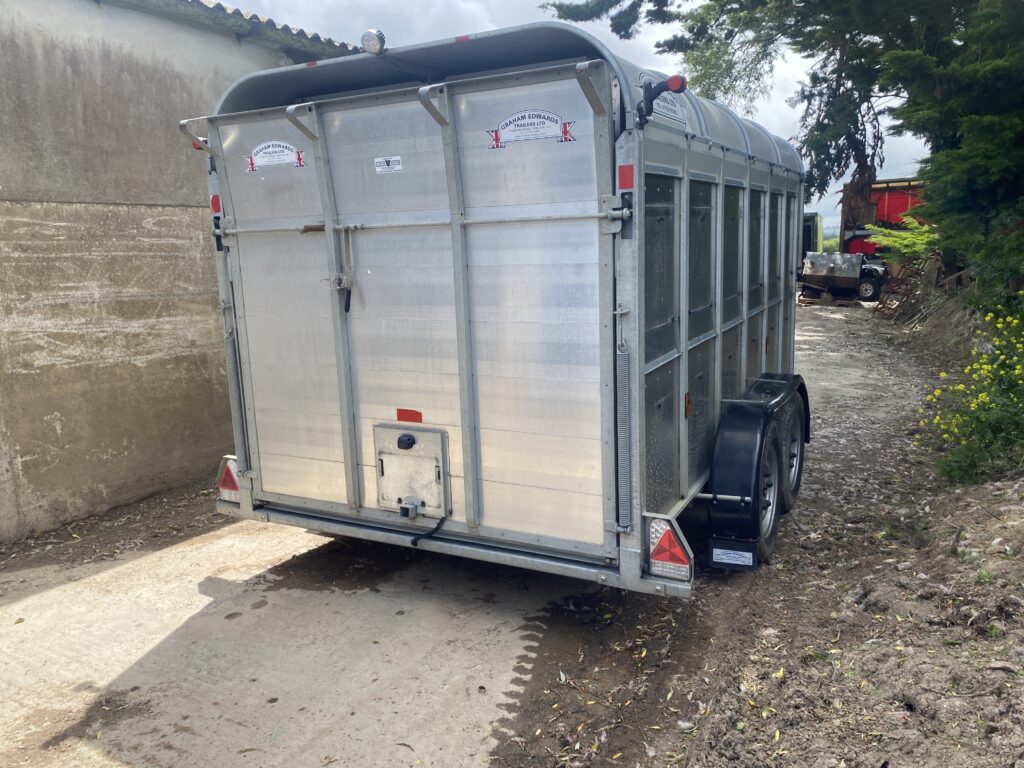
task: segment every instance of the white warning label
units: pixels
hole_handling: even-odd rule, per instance
[[[403,171],[401,156],[387,156],[374,158],[374,166],[377,174],[382,174],[397,173]]]

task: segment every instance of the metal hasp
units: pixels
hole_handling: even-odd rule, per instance
[[[603,116],[607,114],[608,110],[597,89],[591,75],[592,70],[600,67],[603,62],[597,61],[578,62],[575,69],[577,79],[583,92],[595,115],[596,116]]]
[[[620,342],[616,351],[616,388],[617,430],[616,435],[617,453],[616,457],[617,479],[617,527],[622,532],[631,532],[633,525],[631,494],[632,490],[630,456],[630,404],[629,393],[630,371],[630,355],[625,345]],[[615,314],[620,316],[628,312],[620,308]]]
[[[312,114],[315,106],[311,104],[297,104],[286,107],[285,115],[289,122],[297,128],[310,140],[315,142],[319,140],[318,134],[299,119],[298,112],[302,111],[308,114]]]
[[[204,151],[213,157],[217,156],[216,152],[210,146],[207,138],[198,136],[191,128],[190,123],[200,120],[207,120],[207,117],[186,119],[179,122],[179,130],[189,138],[192,144],[193,148]]]
[[[449,127],[449,121],[447,116],[443,114],[434,102],[435,95],[440,92],[443,86],[423,86],[418,91],[418,98],[420,102],[433,119],[437,122],[440,127],[445,128]]]
[[[347,505],[352,514],[359,514],[361,497],[361,481],[359,463],[358,427],[355,416],[354,384],[352,374],[348,318],[352,291],[350,243],[339,228],[339,216],[337,199],[327,146],[322,139],[322,115],[316,105],[289,106],[285,111],[285,117],[313,142],[316,177],[324,223],[323,230],[328,274],[332,275],[330,304],[332,324],[334,335],[333,354],[336,370],[336,392],[340,408],[341,447],[344,466]],[[295,116],[295,107],[303,107],[313,120],[315,130],[308,129]]]
[[[421,87],[418,91],[418,100],[441,129],[450,216],[457,362],[460,391],[460,417],[462,428],[464,491],[466,524],[470,531],[476,531],[480,524],[483,503],[476,386],[473,345],[470,327],[471,307],[465,219],[465,201],[458,133],[452,118],[453,113],[449,104],[450,94],[443,85]],[[444,100],[443,112],[434,102],[435,94]]]

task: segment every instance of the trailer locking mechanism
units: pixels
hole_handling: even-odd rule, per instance
[[[622,231],[623,224],[632,218],[632,195],[628,193],[601,195],[601,209],[603,218],[600,223],[601,234],[617,234]]]
[[[419,514],[422,503],[418,498],[411,496],[403,497],[399,506],[399,516],[410,520],[416,518]]]

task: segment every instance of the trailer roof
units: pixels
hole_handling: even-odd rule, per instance
[[[254,73],[241,78],[228,89],[217,106],[216,115],[283,106],[332,95],[417,84],[426,84],[478,73],[517,69],[556,61],[603,58],[622,82],[632,85],[635,96],[627,100],[627,112],[632,115],[642,93],[643,76],[665,77],[665,73],[643,69],[613,54],[600,40],[572,25],[556,22],[542,22],[443,39],[438,41],[388,49],[380,57],[364,53]],[[801,174],[804,168],[798,154],[786,140],[773,135],[754,122],[740,117],[727,107],[687,91],[681,94],[665,94],[681,106],[686,132]]]

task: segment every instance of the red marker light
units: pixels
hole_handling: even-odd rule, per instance
[[[221,213],[221,200],[219,194],[214,194],[210,196],[210,206],[212,213],[216,215]]]
[[[468,35],[459,35],[455,37],[455,42],[459,43],[468,41],[471,37]]]
[[[220,490],[231,491],[239,491],[239,486],[231,465],[225,464],[224,468],[220,476],[218,487]]]
[[[689,556],[686,550],[669,521],[662,519],[652,519],[649,525],[649,566],[651,574],[658,577],[687,581],[691,580],[693,575]]]
[[[651,553],[651,559],[660,562],[681,565],[690,565],[689,560],[676,535],[669,528],[663,534]]]
[[[237,503],[240,501],[240,486],[237,479],[237,464],[235,456],[226,456],[222,458],[217,484],[218,495],[221,500]]]
[[[670,92],[679,93],[685,90],[687,86],[687,79],[679,74],[670,76],[667,80],[667,88]]]

